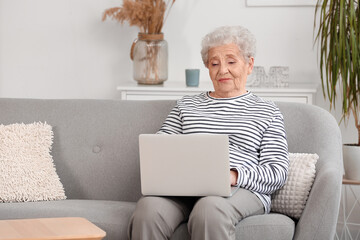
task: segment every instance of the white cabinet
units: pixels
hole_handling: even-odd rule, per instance
[[[120,98],[124,100],[175,100],[180,98],[185,95],[192,95],[207,91],[212,91],[213,87],[211,82],[207,83],[200,83],[200,87],[186,87],[185,83],[181,82],[172,82],[169,80],[162,85],[138,85],[135,81],[120,85],[116,88],[120,93]],[[263,98],[275,101],[292,102],[304,103],[309,104],[314,104],[313,99],[314,95],[317,91],[317,85],[313,84],[306,84],[299,83],[295,84],[290,84],[290,86],[285,88],[267,88],[263,87],[255,88],[246,88],[256,95]]]

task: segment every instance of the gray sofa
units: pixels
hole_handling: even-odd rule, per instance
[[[140,186],[138,150],[138,134],[143,133],[153,133],[157,131],[175,103],[174,101],[132,101],[110,100],[56,100],[0,99],[0,125],[20,122],[29,123],[36,121],[45,121],[53,127],[54,141],[52,153],[58,174],[65,189],[67,200],[42,202],[0,203],[0,219],[77,216],[86,218],[106,231],[107,235],[106,239],[127,239],[128,220],[134,209],[137,201],[141,196]],[[290,152],[317,153],[320,157],[317,166],[317,175],[304,211],[299,221],[295,221],[284,215],[274,213],[246,218],[236,226],[236,239],[272,239],[276,240],[287,239],[321,240],[333,239],[335,231],[340,200],[342,173],[342,145],[340,131],[334,118],[326,111],[317,107],[303,104],[277,103],[284,116]],[[176,231],[172,239],[189,239],[185,222]]]

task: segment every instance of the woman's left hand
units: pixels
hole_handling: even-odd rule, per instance
[[[238,172],[235,170],[230,170],[230,180],[231,186],[233,186],[237,184],[237,182]]]

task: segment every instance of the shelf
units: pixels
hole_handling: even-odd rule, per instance
[[[183,96],[197,94],[208,91],[213,91],[213,87],[211,82],[200,82],[199,87],[187,87],[184,82],[172,82],[168,80],[163,85],[141,85],[134,82],[136,81],[125,83],[117,87],[117,89],[120,93],[122,100],[156,100],[167,99],[172,100],[179,99]],[[260,97],[274,101],[297,102],[311,104],[313,104],[313,96],[317,91],[317,85],[313,84],[299,83],[293,83],[288,86],[283,88],[265,87],[249,87],[247,89]]]

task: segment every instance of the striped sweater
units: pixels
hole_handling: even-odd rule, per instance
[[[271,194],[284,185],[287,175],[289,162],[286,136],[284,126],[283,117],[277,106],[270,101],[263,100],[250,92],[240,96],[232,98],[213,98],[207,92],[192,96],[185,96],[181,99],[177,101],[177,105],[171,111],[158,133],[173,134],[194,134],[198,133],[221,134],[227,134],[229,137],[230,168],[238,171],[237,185],[242,188],[250,190],[257,195],[264,205],[266,213],[270,212],[271,200]]]

